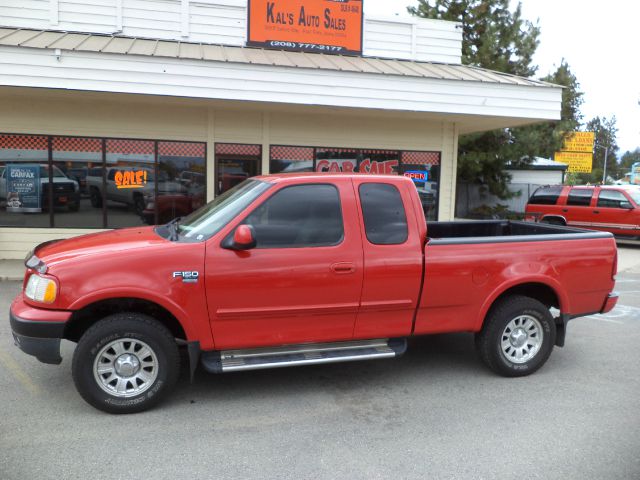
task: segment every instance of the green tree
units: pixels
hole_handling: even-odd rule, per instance
[[[616,137],[618,129],[616,125],[616,116],[609,118],[598,116],[588,121],[585,127],[586,131],[591,131],[595,133],[593,164],[593,171],[589,174],[579,174],[579,178],[582,183],[601,183],[604,175],[603,166],[604,168],[605,147],[607,147],[607,177],[618,178],[622,170],[617,161],[618,148]]]
[[[529,77],[536,73],[537,67],[532,64],[532,58],[539,43],[540,27],[522,18],[520,2],[513,13],[509,8],[509,0],[429,0],[419,0],[417,6],[408,8],[409,13],[421,17],[461,22],[463,30],[462,59],[463,63],[507,73]]]
[[[522,18],[520,2],[513,12],[509,8],[509,0],[420,0],[417,6],[408,8],[409,12],[421,17],[456,21],[462,23],[462,63],[512,74],[530,77],[535,74],[538,67],[532,64],[532,58],[539,43],[540,27]],[[518,163],[525,163],[540,153],[528,147],[542,141],[549,143],[549,138],[557,142],[560,135],[554,132],[554,127],[550,124],[533,129],[503,129],[462,136],[459,140],[458,165],[458,179],[463,182],[484,184],[492,194],[504,199],[511,196],[507,186],[511,177],[504,167],[515,159]],[[561,66],[564,70],[556,75],[571,74],[564,61]]]
[[[567,132],[578,131],[583,117],[580,108],[584,101],[580,86],[568,63],[563,59],[554,72],[540,79],[544,81],[565,87],[562,92],[561,120],[539,123],[534,125],[510,129],[512,139],[510,153],[511,157],[523,163],[528,163],[535,157],[553,158],[554,153],[561,149],[564,136]]]
[[[640,162],[640,147],[638,147],[633,151],[626,151],[622,156],[620,162],[620,170],[622,175],[630,171],[632,164]]]

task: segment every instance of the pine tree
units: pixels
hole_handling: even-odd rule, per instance
[[[595,136],[593,162],[593,171],[589,174],[579,174],[578,177],[581,182],[586,183],[602,183],[604,172],[603,170],[605,153],[605,147],[608,149],[607,154],[607,177],[617,178],[622,173],[619,165],[617,161],[618,148],[616,137],[618,129],[616,123],[616,117],[614,116],[609,119],[605,117],[596,116],[586,124],[585,130],[594,132]]]
[[[461,22],[463,28],[462,63],[511,74],[529,77],[536,73],[538,67],[532,64],[532,59],[539,42],[540,27],[522,18],[520,2],[513,12],[509,8],[509,0],[419,0],[419,5],[408,9],[410,13],[422,17]],[[560,128],[569,130],[580,122],[579,107],[581,100],[576,79],[571,73],[567,64],[563,61],[558,69],[548,80],[575,87],[569,92],[563,93],[563,126],[556,128],[556,124],[549,122],[537,126],[512,129],[503,129],[463,136],[459,141],[458,168],[458,179],[464,182],[485,184],[490,192],[503,199],[512,196],[507,187],[510,177],[505,168],[509,162],[525,163],[535,156],[550,155],[561,143]]]

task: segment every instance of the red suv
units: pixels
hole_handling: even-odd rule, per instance
[[[614,186],[565,186],[559,185],[541,187],[536,190],[528,201],[525,212],[525,220],[580,227],[611,232],[620,237],[640,237],[640,187],[632,185]]]

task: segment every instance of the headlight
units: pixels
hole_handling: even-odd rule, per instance
[[[57,286],[54,280],[42,277],[36,274],[32,274],[29,279],[24,292],[25,296],[30,299],[38,302],[50,304],[55,302],[57,294]]]

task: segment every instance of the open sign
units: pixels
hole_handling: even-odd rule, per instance
[[[423,183],[427,181],[428,179],[428,171],[406,171],[405,173],[404,171],[404,176],[411,178],[414,182],[415,183]]]

